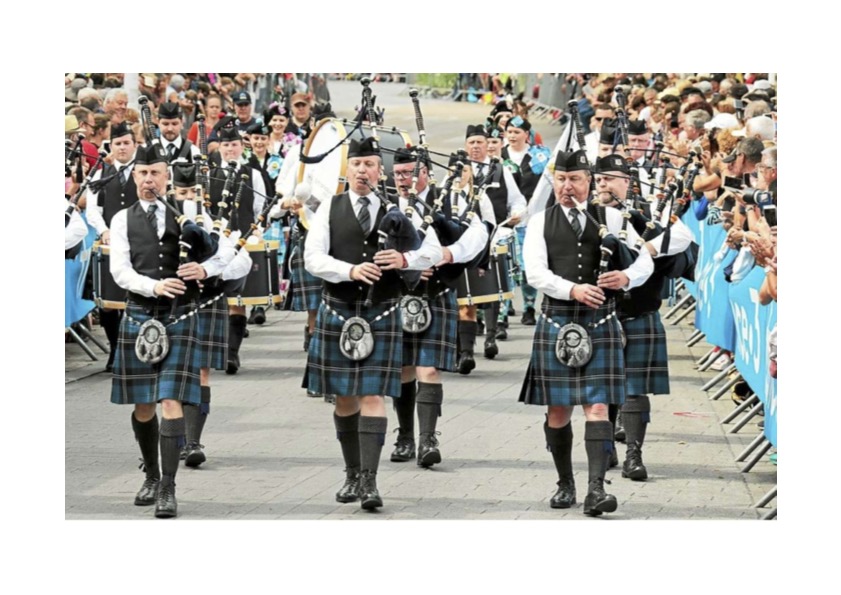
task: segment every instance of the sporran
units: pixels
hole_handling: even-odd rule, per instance
[[[402,298],[400,304],[402,315],[402,327],[405,332],[412,334],[417,334],[422,333],[430,327],[432,320],[431,310],[426,299],[417,296],[407,295]]]
[[[569,323],[560,327],[557,339],[555,349],[556,356],[561,363],[572,368],[579,368],[587,365],[592,357],[593,348],[590,336],[585,327],[575,323]]]
[[[170,344],[165,325],[153,318],[141,324],[138,332],[138,336],[135,343],[135,352],[138,358],[145,363],[152,365],[163,361],[169,353]]]
[[[344,322],[341,333],[340,340],[340,349],[343,355],[349,359],[355,361],[362,361],[371,355],[374,349],[374,336],[369,323],[361,317],[351,317]]]

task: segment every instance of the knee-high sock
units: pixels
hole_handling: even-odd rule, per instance
[[[645,395],[634,395],[628,397],[622,407],[622,413],[623,421],[626,433],[626,444],[630,446],[636,443],[641,447],[644,441],[646,432],[646,427],[650,420],[650,416],[651,406],[649,397]]]
[[[358,431],[358,426],[360,417],[360,413],[358,412],[352,415],[343,417],[339,416],[334,413],[334,423],[339,441],[341,446],[343,458],[347,469],[359,469],[360,465],[360,447]]]
[[[161,470],[163,476],[174,479],[179,465],[181,448],[186,445],[186,431],[185,422],[183,417],[169,419],[165,418],[161,421],[160,431]]]
[[[147,477],[152,478],[160,478],[160,474],[158,454],[159,434],[159,427],[157,415],[153,416],[148,422],[139,422],[132,411],[131,422],[135,437],[137,441],[141,451]]]
[[[462,352],[466,352],[472,355],[474,351],[474,345],[477,332],[477,323],[474,321],[458,321],[459,349]]]
[[[500,312],[500,302],[496,301],[491,303],[490,307],[486,310],[486,327],[490,337],[491,333],[495,333],[498,325],[498,319]]]
[[[605,474],[610,454],[613,448],[613,431],[610,421],[589,421],[585,422],[585,446],[588,458],[589,478],[589,482],[599,479],[603,481]]]
[[[203,430],[209,410],[211,391],[210,387],[206,386],[201,386],[201,406],[184,403],[183,408],[186,427],[186,435],[188,443],[200,443]]]
[[[247,321],[246,315],[231,315],[229,318],[229,350],[231,354],[238,355],[239,350],[243,339]]]
[[[393,404],[397,417],[399,425],[399,437],[404,438],[414,438],[414,432],[415,405],[416,397],[416,380],[410,382],[402,383],[400,398],[394,400]]]
[[[117,347],[121,317],[121,310],[100,310],[100,323],[105,333],[110,346],[109,363],[113,363],[113,360]]]
[[[420,434],[434,433],[436,431],[437,419],[441,416],[443,399],[443,388],[441,384],[437,384],[418,382],[417,401],[417,406]]]
[[[571,422],[560,428],[554,428],[549,426],[547,421],[544,426],[547,448],[551,453],[560,481],[565,479],[572,480],[573,474],[571,456],[573,441],[573,434]]]
[[[387,428],[387,417],[359,416],[359,449],[360,455],[361,471],[377,472],[382,449],[385,440],[385,436]]]

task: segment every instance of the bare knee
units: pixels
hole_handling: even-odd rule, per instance
[[[609,420],[609,414],[608,405],[604,404],[592,404],[583,406],[585,416],[588,421],[605,421]]]
[[[368,417],[386,417],[385,402],[383,397],[371,395],[359,397],[359,402],[361,415]]]
[[[154,404],[136,404],[134,407],[134,417],[140,422],[147,422],[155,416],[156,412],[157,405],[153,403]]]
[[[572,407],[556,406],[548,406],[548,425],[551,427],[558,428],[566,426],[570,421],[572,413]]]
[[[440,375],[437,369],[433,367],[417,367],[416,370],[417,377],[420,382],[432,384],[440,384],[441,382]]]
[[[416,378],[416,372],[414,366],[403,366],[401,370],[401,382],[406,383],[413,382]]]
[[[202,386],[209,386],[210,382],[210,368],[201,368],[200,373],[200,382]]]
[[[175,419],[183,416],[183,410],[181,402],[171,399],[165,399],[161,401],[163,418],[168,419]]]
[[[353,415],[359,411],[359,399],[356,397],[344,397],[340,396],[336,398],[335,411],[338,416],[343,417]]]

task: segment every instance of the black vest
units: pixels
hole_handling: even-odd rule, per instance
[[[451,263],[434,269],[433,277],[427,283],[421,282],[411,293],[415,295],[426,295],[433,297],[445,289],[445,287],[455,288],[466,267],[466,263]],[[444,229],[444,223],[439,220],[434,222],[431,226],[435,231],[442,246],[451,245],[456,242],[449,241],[449,232]],[[452,208],[449,196],[445,195],[442,202],[441,213],[449,220],[452,213]],[[431,207],[439,195],[437,188],[431,186],[424,201]]]
[[[261,176],[260,172],[246,166],[241,166],[239,170],[235,173],[236,179],[228,201],[229,208],[233,208],[233,202],[239,190],[240,182],[240,174],[244,169],[249,179],[243,188],[240,198],[240,205],[236,216],[232,215],[232,230],[238,230],[244,234],[249,230],[251,225],[255,220],[253,205],[254,194],[251,188],[254,176]],[[218,207],[225,184],[226,177],[223,168],[213,168],[210,173],[210,197],[212,205],[211,212],[215,218],[219,218]]]
[[[139,274],[158,280],[177,276],[176,272],[179,265],[179,247],[180,229],[172,214],[167,210],[165,221],[165,230],[162,238],[158,238],[142,207],[138,202],[128,209],[127,216],[127,232],[132,268]],[[166,298],[149,298],[132,293],[128,294],[133,301],[145,305],[159,303]],[[197,295],[196,284],[190,283],[186,295],[179,298],[185,302]]]
[[[527,152],[523,158],[518,171],[512,175],[519,189],[528,202],[533,194],[539,180],[540,176],[534,173],[530,167],[531,159],[531,155]],[[502,151],[503,160],[510,158],[510,153],[508,147],[504,147]]]
[[[185,160],[189,163],[193,162],[192,154],[191,150],[192,144],[189,140],[184,139],[182,142],[182,146],[180,150],[176,152],[171,160],[169,160],[169,163],[173,163],[175,161],[179,159]],[[163,152],[166,154],[166,151]]]
[[[138,200],[137,189],[133,177],[133,173],[130,172],[128,180],[124,186],[121,184],[120,175],[117,175],[107,183],[103,189],[99,192],[98,199],[98,204],[103,210],[103,218],[106,225],[110,228],[113,217],[116,213],[135,204]],[[106,165],[102,172],[102,179],[118,173],[118,169],[112,165]]]
[[[654,260],[654,271],[643,285],[632,289],[628,292],[625,298],[616,301],[618,311],[621,318],[635,317],[640,315],[659,310],[662,302],[662,292],[666,276],[665,271],[671,264],[670,258],[659,258]]]
[[[373,256],[378,250],[378,229],[385,210],[380,207],[370,233],[365,237],[360,227],[348,193],[344,193],[333,197],[329,205],[321,205],[330,209],[329,219],[330,225],[330,256],[355,265],[365,262],[373,262]],[[355,281],[336,283],[324,281],[324,288],[327,294],[348,304],[363,301],[367,298],[369,287],[366,283]],[[374,284],[373,300],[374,304],[401,296],[405,286],[395,270],[384,271],[379,281]]]
[[[499,175],[499,187],[488,190],[487,194],[492,204],[497,225],[506,220],[508,215],[508,191],[502,169],[503,165],[500,163],[498,171]],[[486,168],[483,168],[485,174],[487,174],[487,167],[491,167],[486,163]]]
[[[599,266],[601,241],[596,227],[588,218],[581,238],[577,238],[560,204],[556,203],[545,211],[544,239],[546,243],[549,269],[555,274],[577,284],[596,284]],[[587,209],[593,217],[598,217],[596,208],[588,203]],[[559,301],[552,298],[548,298],[550,303]]]

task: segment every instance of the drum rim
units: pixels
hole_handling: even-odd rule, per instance
[[[342,136],[347,136],[346,128],[342,119],[336,118],[325,118],[320,121],[312,131],[308,137],[304,146],[300,154],[308,157],[313,142],[321,128],[331,123],[337,126],[337,131]],[[344,142],[340,148],[342,152],[341,168],[336,190],[333,195],[339,195],[344,189],[345,182],[347,174],[347,166],[349,146]],[[299,164],[299,169],[297,183],[299,184],[304,181],[306,165],[302,160]]]
[[[514,291],[507,292],[503,292],[501,298],[499,293],[478,295],[470,298],[466,297],[461,298],[457,298],[457,304],[460,306],[466,306],[478,304],[492,303],[497,301],[501,302],[505,300],[514,299],[515,295]]]

